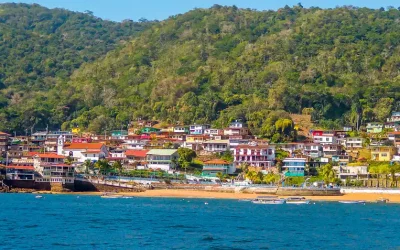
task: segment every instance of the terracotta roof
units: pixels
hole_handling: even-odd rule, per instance
[[[46,166],[61,167],[74,167],[74,166],[62,163],[49,163],[45,162],[40,164],[42,165],[40,166]]]
[[[220,159],[216,159],[212,160],[204,162],[204,164],[216,164],[223,165],[230,164],[230,163],[224,160]]]
[[[31,155],[35,157],[44,158],[62,159],[66,158],[65,157],[65,156],[58,155],[54,153],[41,153],[29,152],[29,155]],[[34,154],[31,154],[32,153]]]
[[[67,147],[64,149],[70,150],[74,150],[74,149],[78,150],[85,149],[96,149],[100,150],[104,145],[103,143],[72,143]]]
[[[271,147],[267,145],[260,145],[256,146],[248,145],[239,145],[235,148],[239,149],[243,148],[244,149],[267,149]]]
[[[34,170],[34,167],[32,166],[16,166],[10,165],[12,166],[8,166],[5,168],[11,169],[26,170]]]
[[[148,150],[126,150],[125,155],[127,156],[140,157],[145,158],[147,153],[150,151]]]
[[[90,149],[85,151],[87,153],[99,153],[102,151],[100,150],[95,149],[93,150]]]

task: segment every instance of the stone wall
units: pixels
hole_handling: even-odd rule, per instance
[[[4,183],[12,189],[32,189],[40,191],[48,191],[59,192],[74,191],[74,184],[69,184],[71,183],[65,184],[57,183],[41,182],[37,182],[29,180],[4,180]]]
[[[77,180],[75,180],[75,191],[82,192],[141,192],[145,191],[145,189],[140,187],[134,188],[129,188],[114,186],[107,185]]]

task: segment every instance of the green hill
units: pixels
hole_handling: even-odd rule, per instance
[[[274,11],[257,11],[215,5],[212,9],[197,9],[182,15],[177,15],[150,27],[131,41],[93,62],[85,63],[68,80],[58,80],[55,87],[42,95],[32,97],[27,106],[33,107],[33,114],[42,117],[37,126],[46,123],[56,127],[65,119],[64,128],[78,126],[97,132],[126,125],[129,121],[139,118],[157,119],[171,123],[180,122],[184,124],[210,122],[217,126],[225,126],[231,119],[242,118],[248,122],[253,133],[271,138],[276,131],[275,122],[278,118],[289,118],[289,113],[307,113],[322,127],[333,128],[346,124],[355,125],[359,116],[361,122],[372,120],[383,121],[391,110],[400,108],[399,99],[400,34],[399,29],[400,12],[396,9],[378,10],[349,7],[325,10],[317,8],[306,9],[299,6],[287,7]],[[25,119],[31,119],[23,107],[18,109]],[[10,115],[4,118],[12,122],[15,118]]]
[[[0,120],[2,124],[2,129],[8,130],[29,128],[39,121],[32,120],[28,122],[23,122],[24,118],[18,118],[24,115],[24,105],[32,99],[45,97],[48,90],[53,88],[58,81],[67,81],[71,73],[85,62],[91,62],[103,56],[110,51],[130,40],[135,35],[151,24],[128,21],[121,23],[102,20],[90,14],[74,12],[62,9],[48,9],[35,4],[31,5],[25,4],[0,4],[0,86],[2,90],[0,94],[0,105],[3,109],[0,114]],[[50,106],[41,120],[46,120],[42,124],[54,119]],[[22,122],[21,126],[17,124]]]

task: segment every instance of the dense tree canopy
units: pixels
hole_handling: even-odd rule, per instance
[[[128,41],[140,31],[151,25],[151,23],[139,23],[128,21],[120,23],[105,21],[88,14],[69,11],[62,9],[48,9],[35,4],[31,5],[25,4],[0,4],[0,105],[2,109],[0,113],[1,129],[10,130],[24,130],[33,126],[44,128],[46,124],[53,125],[61,124],[69,108],[55,100],[51,102],[45,102],[51,94],[49,90],[53,89],[58,82],[68,81],[70,74],[84,63],[91,62],[95,60]]]
[[[120,126],[138,118],[156,119],[172,123],[195,123],[209,122],[218,127],[226,126],[233,118],[245,120],[254,134],[280,141],[293,138],[293,125],[287,113],[307,112],[323,126],[332,128],[344,125],[354,125],[358,122],[381,121],[392,111],[400,108],[400,79],[399,75],[400,53],[399,10],[392,8],[383,11],[364,8],[346,7],[325,10],[317,8],[306,9],[299,5],[292,7],[287,6],[277,11],[257,11],[217,5],[210,9],[197,9],[152,25],[125,45],[92,62],[76,65],[79,69],[69,78],[62,74],[64,66],[58,67],[50,77],[49,91],[34,92],[4,91],[4,96],[0,98],[0,105],[6,107],[0,115],[0,119],[9,127],[22,129],[33,124],[48,124],[59,127],[64,120],[63,128],[77,126],[95,132]],[[91,24],[100,20],[88,15],[78,14],[82,18],[91,20],[88,29],[93,32],[99,29]],[[120,24],[104,22],[119,27],[130,25],[137,28],[136,23]],[[23,77],[29,78],[35,69],[21,72]],[[53,57],[55,65],[63,65],[61,58]],[[95,51],[92,59],[108,49],[103,48],[101,52]],[[28,87],[35,82],[35,78],[24,83]],[[11,81],[3,79],[4,85],[16,84]],[[21,24],[23,30],[29,30],[29,25]],[[77,53],[77,46],[68,53]],[[28,105],[18,105],[23,99]],[[43,77],[44,85],[49,77]],[[39,76],[46,72],[45,66]],[[73,41],[83,38],[76,36]],[[60,34],[70,33],[61,30]],[[44,50],[48,46],[39,46]],[[3,66],[7,59],[2,59]]]

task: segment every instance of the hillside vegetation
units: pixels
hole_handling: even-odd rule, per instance
[[[95,60],[128,41],[135,35],[147,27],[150,23],[137,23],[130,21],[120,23],[102,20],[90,14],[79,13],[61,9],[48,9],[38,5],[18,4],[0,4],[0,86],[2,90],[0,94],[0,105],[2,109],[0,115],[2,129],[10,130],[17,129],[21,130],[36,125],[46,126],[63,122],[63,117],[59,120],[52,104],[41,107],[41,102],[49,97],[47,91],[54,88],[58,81],[68,81],[69,77],[74,70],[78,68],[85,62],[91,62]]]
[[[121,127],[136,119],[155,119],[172,123],[212,123],[219,128],[225,126],[233,119],[240,118],[247,121],[254,134],[271,138],[280,128],[274,125],[279,118],[290,118],[289,113],[309,114],[319,127],[332,128],[370,121],[384,121],[391,111],[400,108],[400,81],[399,77],[400,55],[400,11],[394,8],[375,10],[364,8],[347,7],[325,10],[316,8],[306,9],[301,6],[287,7],[274,11],[257,11],[217,5],[210,9],[197,9],[182,15],[178,15],[151,26],[131,41],[93,62],[84,63],[70,78],[56,81],[56,86],[45,93],[33,97],[26,102],[41,119],[35,121],[37,126],[58,126],[64,121],[63,128],[77,126],[95,132]],[[5,119],[12,122],[15,118],[8,115]],[[17,107],[25,116],[24,107]]]

